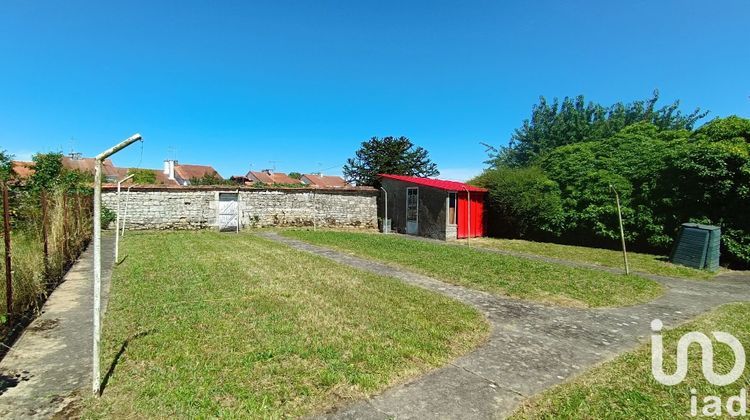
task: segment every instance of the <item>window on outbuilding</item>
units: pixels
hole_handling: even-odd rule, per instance
[[[452,224],[452,225],[457,223],[457,210],[456,212],[457,205],[456,192],[450,192],[448,198],[448,224]]]

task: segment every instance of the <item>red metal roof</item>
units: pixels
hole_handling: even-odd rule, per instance
[[[434,188],[449,191],[463,191],[467,190],[471,192],[487,192],[487,189],[482,188],[459,182],[445,180],[398,175],[384,174],[378,175],[382,178],[392,179],[415,184]]]

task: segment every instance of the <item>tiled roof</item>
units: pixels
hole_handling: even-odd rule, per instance
[[[245,176],[249,179],[253,181],[266,183],[267,184],[297,184],[301,183],[301,181],[290,177],[286,174],[277,172],[270,173],[263,171],[259,172],[251,171]]]
[[[486,189],[459,182],[455,181],[442,180],[436,179],[407,176],[386,174],[380,174],[380,178],[392,179],[415,184],[448,191],[463,191],[467,190],[471,192],[487,192]]]
[[[12,168],[18,178],[23,179],[29,178],[34,172],[34,162],[18,161],[12,161],[13,166]]]
[[[185,180],[189,180],[195,178],[201,178],[207,175],[212,175],[216,177],[221,178],[219,174],[213,167],[206,165],[179,164],[175,166],[175,175]]]
[[[86,173],[94,174],[95,162],[95,158],[80,158],[74,159],[64,155],[61,160],[62,166],[67,169],[80,171]],[[13,169],[19,177],[23,179],[31,176],[34,172],[34,162],[14,161],[13,164]],[[102,164],[102,172],[105,177],[110,176],[116,177],[119,173],[119,168],[116,168],[110,159],[106,159]]]
[[[307,183],[315,186],[328,188],[329,187],[338,188],[351,187],[345,180],[338,176],[323,176],[315,174],[306,174],[301,178]]]
[[[95,167],[95,158],[79,158],[75,159],[67,156],[62,156],[62,164],[65,168],[93,174]],[[111,159],[105,159],[102,163],[102,171],[104,176],[118,176],[118,171]]]

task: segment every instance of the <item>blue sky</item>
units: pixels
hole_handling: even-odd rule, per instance
[[[604,103],[645,98],[657,87],[665,102],[680,98],[686,111],[698,106],[711,111],[710,117],[734,114],[750,117],[750,1],[623,1],[619,2],[499,1],[304,1],[234,2],[180,1],[109,2],[4,0],[0,10],[0,147],[26,160],[35,151],[79,151],[91,156],[138,131],[144,136],[143,155],[137,145],[114,156],[116,165],[160,168],[162,160],[174,154],[183,163],[212,164],[224,177],[273,166],[280,171],[337,173],[361,142],[372,136],[403,135],[429,150],[444,178],[465,179],[482,170],[486,155],[480,141],[504,145],[541,94],[548,97],[585,94],[588,99]]]

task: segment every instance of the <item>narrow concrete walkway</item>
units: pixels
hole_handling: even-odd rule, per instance
[[[63,281],[51,294],[42,309],[41,315],[31,323],[0,364],[0,418],[49,418],[57,414],[66,418],[65,408],[78,398],[80,390],[89,391],[91,382],[93,303],[93,243],[87,249],[64,277]],[[102,239],[102,296],[104,309],[108,298],[114,248],[114,235],[106,231]]]
[[[665,295],[651,302],[631,307],[599,309],[579,309],[558,307],[491,295],[487,293],[449,284],[396,267],[284,237],[272,232],[262,236],[349,266],[392,277],[451,297],[475,307],[486,315],[492,327],[488,341],[476,350],[411,382],[394,387],[371,399],[354,403],[321,416],[327,418],[500,418],[507,416],[525,399],[547,388],[564,381],[592,366],[633,348],[649,336],[651,319],[660,318],[668,328],[678,325],[723,303],[750,300],[750,287],[743,283],[722,283],[690,281],[660,277],[654,278],[666,287]]]

